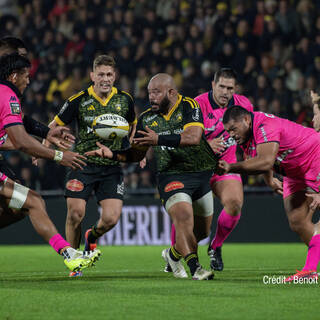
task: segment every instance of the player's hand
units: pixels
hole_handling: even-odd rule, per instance
[[[313,104],[318,104],[320,101],[320,97],[317,93],[312,90],[310,92],[311,99]]]
[[[228,173],[230,169],[230,164],[223,160],[219,160],[218,165],[215,172],[216,174],[221,175]]]
[[[98,149],[86,152],[85,153],[86,156],[98,156],[103,158],[107,158],[111,159],[113,157],[113,153],[110,149],[99,142],[96,142],[96,145],[100,148]]]
[[[316,193],[309,193],[311,192],[307,193],[309,192],[305,193],[306,196],[310,198],[311,198],[312,202],[309,205],[310,209],[315,210],[320,207],[320,194]]]
[[[143,169],[146,165],[147,161],[146,157],[144,157],[140,162],[139,164],[141,169],[142,168]]]
[[[214,152],[214,153],[219,154],[221,154],[225,149],[223,137],[219,137],[212,140],[209,140],[207,141]]]
[[[283,195],[283,184],[280,180],[276,178],[272,178],[271,183],[269,183],[269,185],[273,190],[276,193],[280,195]]]
[[[69,151],[64,151],[62,160],[59,162],[60,164],[67,167],[71,167],[73,169],[80,169],[82,170],[85,165],[86,167],[86,163],[83,161],[86,160],[86,157],[77,153]]]
[[[66,149],[70,149],[72,145],[75,141],[75,137],[71,134],[69,133],[70,129],[66,127],[60,126],[56,126],[58,127],[52,128],[50,129],[47,136],[46,140],[53,144],[59,148],[66,150]]]
[[[144,136],[140,138],[135,138],[133,139],[134,143],[138,145],[153,146],[158,145],[158,135],[155,131],[151,130],[147,125],[146,127],[146,131],[138,130],[137,132],[142,135]]]

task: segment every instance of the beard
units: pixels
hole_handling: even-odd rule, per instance
[[[164,97],[162,101],[158,104],[154,103],[151,101],[151,105],[156,106],[158,106],[158,108],[156,111],[153,107],[154,111],[154,112],[163,114],[167,114],[170,104],[170,101],[167,96],[165,97]]]

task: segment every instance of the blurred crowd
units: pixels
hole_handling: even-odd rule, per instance
[[[19,36],[28,45],[32,79],[23,99],[24,112],[47,124],[59,110],[68,97],[90,85],[89,75],[94,57],[99,54],[111,54],[117,62],[117,87],[129,92],[134,96],[137,114],[141,113],[148,103],[146,87],[151,76],[159,72],[167,72],[173,76],[181,94],[193,97],[211,89],[212,76],[219,67],[233,67],[240,77],[237,93],[246,95],[252,102],[256,109],[287,118],[307,126],[311,126],[312,112],[309,94],[311,89],[319,92],[320,74],[320,0],[242,0],[218,1],[210,0],[31,0],[1,0],[0,5],[0,36]],[[64,184],[65,169],[57,166],[53,162],[41,160],[38,167],[31,166],[31,160],[14,152],[5,154],[25,185],[39,190],[62,189]],[[151,152],[144,170],[135,165],[125,166],[127,190],[142,188],[147,189],[155,186],[154,165]],[[261,184],[258,179],[250,179],[246,182],[250,185]]]

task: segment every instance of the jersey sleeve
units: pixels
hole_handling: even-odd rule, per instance
[[[80,102],[76,99],[69,98],[62,107],[58,114],[56,115],[54,119],[58,124],[62,126],[70,123],[76,118],[78,113],[79,107],[78,102]]]
[[[143,125],[143,113],[139,118],[137,122],[136,130],[135,132],[134,139],[143,137],[144,136],[140,133],[137,132],[140,131],[146,131]],[[131,144],[132,149],[134,149],[142,151],[145,151],[150,147],[146,146],[140,146],[134,143]]]
[[[136,116],[134,108],[134,101],[132,96],[128,93],[124,91],[121,91],[127,96],[128,102],[128,106],[127,121],[128,121],[130,125],[136,124],[137,122]]]
[[[191,126],[198,126],[204,129],[203,118],[202,112],[198,103],[198,102],[193,99],[186,97],[184,99],[184,124],[183,130]]]
[[[256,129],[255,132],[255,140],[256,144],[259,144],[271,142],[275,142],[279,143],[280,141],[280,129],[282,128],[277,125],[277,121],[274,120],[276,119],[268,118],[266,117],[262,122],[258,124]]]
[[[0,112],[2,120],[3,128],[7,128],[14,125],[23,125],[22,115],[21,108],[19,101],[17,97],[12,95],[3,95],[1,104],[0,105]]]

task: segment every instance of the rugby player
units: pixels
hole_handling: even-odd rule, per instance
[[[124,190],[123,174],[119,162],[113,159],[104,159],[97,156],[89,158],[85,170],[70,170],[67,175],[65,190],[65,195],[68,209],[66,223],[66,238],[74,248],[79,248],[81,237],[81,223],[85,215],[87,201],[94,189],[97,201],[102,209],[101,216],[95,225],[85,233],[85,250],[92,250],[96,248],[97,239],[115,226],[119,219],[122,209]],[[126,142],[129,147],[129,142],[125,140],[122,141],[118,139],[107,141],[100,138],[92,131],[92,124],[94,119],[103,114],[110,113],[119,115],[125,118],[130,125],[132,136],[136,125],[136,119],[133,99],[130,94],[113,86],[116,78],[115,61],[111,56],[101,55],[94,60],[91,75],[93,85],[69,98],[62,107],[60,111],[49,125],[50,128],[67,125],[76,120],[78,127],[78,139],[74,149],[81,154],[96,148],[96,142],[103,142],[113,149],[121,149]]]
[[[237,75],[231,68],[222,68],[215,73],[212,83],[212,90],[196,97],[195,99],[199,104],[202,111],[205,129],[205,135],[208,142],[214,152],[229,163],[233,163],[237,161],[236,154],[236,143],[224,129],[222,122],[223,115],[226,109],[235,104],[244,107],[249,111],[253,111],[253,107],[250,101],[244,96],[235,94],[235,90],[237,82]],[[241,216],[241,210],[243,203],[243,188],[241,178],[239,174],[230,173],[220,176],[214,173],[210,180],[210,184],[213,192],[222,203],[223,208],[218,218],[215,235],[208,248],[208,254],[210,258],[210,265],[213,270],[222,271],[224,266],[222,258],[222,246],[225,240],[236,226]],[[173,244],[175,240],[175,228],[172,224],[171,237]],[[171,272],[168,264],[164,271]],[[199,241],[203,239],[196,239]]]
[[[250,112],[240,106],[233,106],[224,113],[223,122],[225,129],[236,142],[242,146],[247,157],[245,161],[234,163],[228,163],[224,160],[220,160],[217,172],[219,174],[235,173],[264,174],[265,181],[272,189],[283,195],[285,209],[291,230],[297,233],[308,248],[307,258],[304,267],[294,275],[287,278],[286,282],[290,282],[297,278],[318,278],[317,267],[320,257],[320,225],[312,223],[312,217],[320,202],[319,188],[320,184],[320,167],[319,163],[320,155],[320,135],[313,129],[304,127],[288,120],[260,112]],[[283,176],[283,186],[278,179],[273,177],[272,169]]]
[[[23,124],[21,112],[21,106],[19,98],[29,83],[29,74],[30,64],[29,60],[17,53],[3,56],[0,60],[0,144],[4,145],[8,139],[15,149],[22,151],[30,155],[42,158],[54,160],[65,166],[73,168],[81,168],[86,164],[82,161],[86,158],[77,153],[66,151],[64,152],[50,149],[46,147],[27,133]],[[12,210],[24,210],[24,214],[28,215],[35,230],[41,237],[51,245],[56,252],[64,257],[65,265],[72,271],[76,271],[91,266],[98,257],[100,253],[97,251],[85,254],[72,248],[68,242],[60,235],[47,214],[44,201],[36,192],[15,182],[0,171],[0,186],[1,212],[7,215],[14,215],[16,211]]]
[[[101,149],[85,153],[89,156],[100,156],[126,162],[137,162],[143,159],[149,147],[153,147],[157,164],[158,182],[158,187],[163,204],[172,219],[176,229],[176,243],[171,248],[163,250],[162,256],[172,269],[174,276],[178,278],[186,278],[187,274],[180,260],[182,256],[189,268],[193,280],[205,280],[213,277],[213,272],[204,269],[200,264],[198,258],[196,232],[205,232],[210,230],[213,211],[213,197],[209,182],[217,161],[216,157],[205,138],[202,114],[197,102],[190,98],[181,96],[178,92],[173,79],[167,74],[159,73],[150,80],[148,87],[149,98],[151,107],[141,114],[138,121],[136,133],[131,148],[125,151],[112,151],[100,143],[97,144]],[[201,237],[207,237],[207,233]]]

